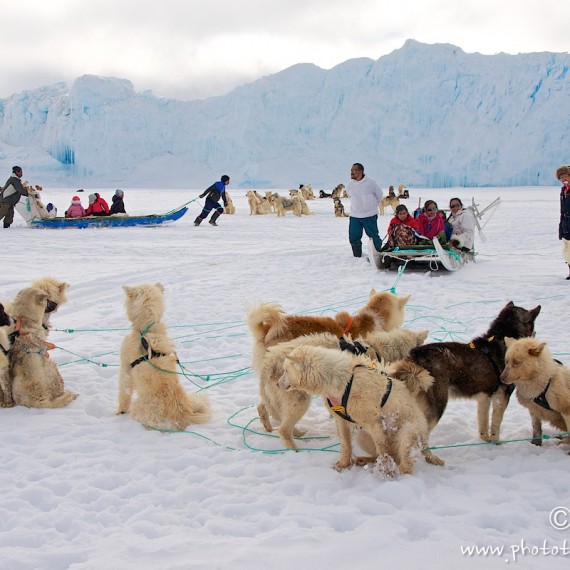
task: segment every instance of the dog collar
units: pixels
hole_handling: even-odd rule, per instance
[[[343,333],[346,334],[350,331],[351,328],[354,321],[354,316],[350,316],[347,321],[346,325],[343,329]]]
[[[547,385],[542,393],[533,400],[536,404],[542,407],[547,410],[552,410],[552,409],[549,404],[546,397],[546,394],[549,388],[551,382],[550,378],[547,384]]]

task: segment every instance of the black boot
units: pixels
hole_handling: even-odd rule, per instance
[[[211,225],[216,226],[217,226],[216,220],[221,216],[220,212],[216,211],[212,216],[209,222]]]
[[[362,257],[362,244],[351,244],[352,249],[354,258],[355,257]]]
[[[194,225],[197,226],[199,226],[203,220],[204,219],[199,216],[194,220]]]

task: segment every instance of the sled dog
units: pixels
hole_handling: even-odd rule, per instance
[[[532,443],[538,446],[542,445],[542,421],[548,422],[554,427],[564,433],[570,432],[570,369],[553,359],[545,343],[539,341],[533,338],[524,338],[517,340],[507,337],[505,341],[507,349],[505,357],[505,367],[501,375],[501,379],[504,383],[516,386],[516,395],[519,402],[529,410],[532,426]],[[562,441],[570,445],[570,436],[566,436]]]
[[[10,374],[12,382],[12,395],[14,403],[31,408],[56,408],[65,406],[76,398],[78,394],[64,389],[64,382],[57,365],[49,356],[47,351],[55,346],[46,343],[47,332],[42,323],[48,304],[48,293],[36,287],[28,287],[18,293],[11,306],[11,315],[17,322],[16,335],[10,351]]]
[[[301,346],[292,351],[284,360],[283,373],[277,383],[278,388],[285,390],[297,390],[324,397],[328,406],[333,413],[341,443],[340,458],[334,467],[340,471],[354,464],[364,464],[386,456],[392,459],[401,474],[411,474],[415,458],[427,447],[428,431],[426,419],[405,382],[389,377],[384,366],[363,355],[356,356],[346,352],[320,347]],[[350,427],[354,424],[361,427],[374,442],[375,452],[371,457],[353,458]],[[414,389],[424,391],[430,386],[433,380],[428,374],[420,379]],[[429,461],[429,453],[424,457]]]
[[[130,413],[133,418],[146,426],[161,429],[184,430],[189,424],[204,423],[208,421],[211,415],[209,403],[205,395],[187,393],[180,382],[177,370],[177,359],[175,345],[168,335],[166,325],[161,322],[164,314],[164,286],[160,283],[135,286],[124,286],[126,313],[132,324],[132,330],[122,342],[120,352],[120,370],[117,414]]]

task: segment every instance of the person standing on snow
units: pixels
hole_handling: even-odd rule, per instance
[[[205,204],[201,213],[196,218],[194,222],[194,226],[199,226],[204,219],[206,219],[211,210],[215,210],[209,221],[210,225],[217,226],[216,221],[223,212],[224,214],[224,209],[219,202],[221,197],[223,200],[224,206],[227,206],[227,200],[225,190],[230,181],[230,177],[227,175],[223,175],[220,181],[217,181],[204,191],[199,197],[201,198],[206,197]]]
[[[362,257],[362,243],[361,239],[364,231],[368,237],[372,238],[375,249],[381,252],[382,244],[377,225],[378,206],[383,197],[383,193],[377,182],[365,175],[363,165],[359,163],[352,164],[350,173],[351,179],[346,188],[347,193],[351,201],[349,224],[349,241],[351,245],[354,257]]]
[[[565,278],[570,281],[570,166],[560,166],[556,172],[556,177],[562,184],[560,195],[560,211],[559,234],[559,238],[563,243],[563,255],[569,269],[569,275]]]
[[[23,174],[22,168],[18,166],[14,166],[12,169],[12,174],[0,192],[0,219],[4,219],[3,227],[8,229],[13,222],[14,214],[14,208],[22,196],[29,196],[21,181],[21,178]]]

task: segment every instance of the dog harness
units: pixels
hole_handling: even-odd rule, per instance
[[[164,353],[158,352],[153,352],[152,348],[149,346],[148,342],[141,332],[141,345],[146,354],[145,354],[134,361],[130,364],[131,368],[135,367],[141,363],[150,361],[154,357],[168,356]]]
[[[549,404],[546,397],[546,394],[549,388],[551,382],[550,378],[547,384],[547,385],[542,393],[533,400],[536,404],[542,407],[547,410],[552,410],[552,409]]]
[[[7,351],[2,345],[2,351],[7,355],[10,351],[13,345],[17,338],[31,334],[28,332],[21,333],[21,319],[17,319],[16,324],[15,330],[9,335],[9,339],[11,344],[10,348]],[[47,341],[43,341],[44,347],[43,349],[36,351],[23,350],[27,354],[39,354],[48,358],[50,357],[48,351],[56,348],[56,345]]]
[[[328,397],[327,399],[327,403],[331,411],[335,413],[347,421],[352,423],[356,423],[347,412],[347,407],[354,377],[353,373],[346,387],[342,397],[341,404],[339,405],[334,405]],[[390,395],[392,388],[392,378],[387,377],[387,386],[381,401],[380,408],[384,407]],[[365,368],[376,369],[376,366],[373,364]],[[361,367],[366,367],[363,365],[358,365],[354,368]]]
[[[351,352],[352,354],[359,355],[365,354],[367,352],[367,348],[363,346],[360,342],[356,341],[352,344],[343,337],[339,337],[339,346],[340,350],[345,351]]]

